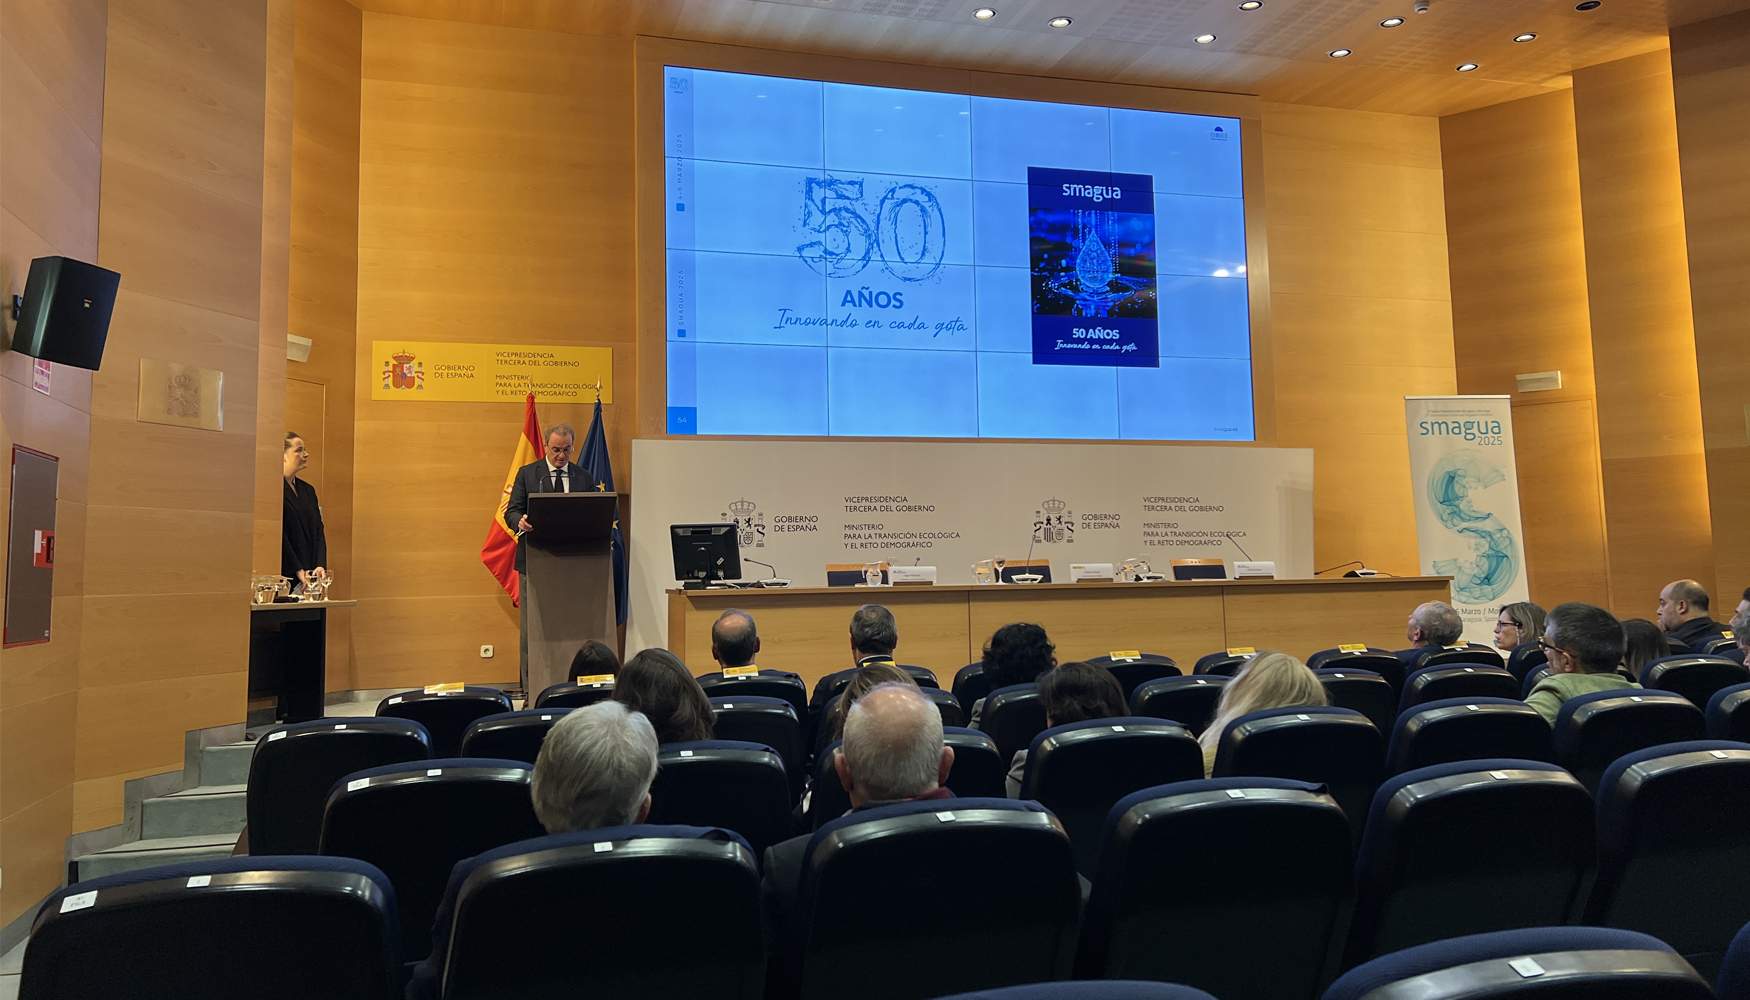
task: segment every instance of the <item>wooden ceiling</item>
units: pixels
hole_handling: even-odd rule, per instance
[[[1750,0],[1605,0],[1596,10],[1577,11],[1574,0],[1432,0],[1429,13],[1415,14],[1411,0],[1265,0],[1257,11],[1240,11],[1237,0],[351,0],[371,12],[595,35],[651,35],[938,66],[1261,95],[1264,100],[1415,115],[1446,115],[1567,87],[1573,70],[1666,47],[1667,29],[1750,8]],[[996,9],[996,17],[977,21],[971,13],[983,5]],[[1402,26],[1383,29],[1380,20],[1402,16]],[[1061,14],[1073,23],[1052,29],[1047,22]],[[1337,60],[1326,53],[1341,46],[1354,54]],[[1514,43],[1515,34],[1536,32],[1532,42]],[[1203,32],[1218,36],[1208,45],[1192,41]],[[1478,63],[1474,72],[1457,73],[1457,64]]]

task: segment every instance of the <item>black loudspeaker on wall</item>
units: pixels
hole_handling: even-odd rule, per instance
[[[100,367],[120,278],[119,273],[60,255],[32,260],[11,346],[12,350],[55,363],[92,370]]]

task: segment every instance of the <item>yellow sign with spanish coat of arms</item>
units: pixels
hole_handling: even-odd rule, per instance
[[[613,353],[611,348],[523,345],[372,341],[372,399],[483,402],[519,402],[532,391],[538,402],[589,404],[594,401],[599,382],[602,403],[613,403],[612,380]]]

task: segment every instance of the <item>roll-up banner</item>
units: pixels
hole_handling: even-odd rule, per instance
[[[1414,496],[1421,572],[1425,575],[1452,576],[1452,602],[1465,622],[1464,640],[1493,646],[1493,628],[1502,605],[1529,600],[1509,397],[1505,395],[1405,397],[1412,490]]]

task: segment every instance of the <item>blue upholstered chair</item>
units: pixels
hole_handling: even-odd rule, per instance
[[[1619,757],[1604,773],[1597,791],[1598,871],[1584,917],[1586,923],[1635,930],[1654,935],[1672,946],[1705,976],[1715,975],[1731,937],[1750,919],[1750,743],[1704,740],[1652,747]]]
[[[402,935],[401,950],[408,961],[418,961],[429,952],[432,921],[451,870],[457,862],[499,846],[545,834],[530,799],[532,768],[527,762],[508,759],[449,758],[382,766],[345,775],[331,788],[324,811],[319,852],[324,855],[352,858],[377,866],[395,886]]]
[[[1398,775],[1382,784],[1372,802],[1356,866],[1357,898],[1346,949],[1346,964],[1352,966],[1398,949],[1461,935],[1563,923],[1574,913],[1594,852],[1592,800],[1580,783],[1556,765],[1532,760],[1488,759],[1437,765]]]
[[[1347,918],[1352,875],[1349,823],[1335,801],[1317,784],[1270,778],[1219,778],[1188,781],[1139,791],[1120,800],[1108,815],[1078,952],[1076,975],[1086,978],[1150,979],[1194,985],[1226,1000],[1310,999],[1328,978]],[[1186,920],[1187,905],[1197,909],[1198,919]],[[1216,852],[1225,860],[1219,864],[1207,863]],[[1189,855],[1187,844],[1203,845]]]
[[[1508,758],[1552,761],[1551,728],[1541,714],[1521,700],[1504,698],[1456,698],[1424,703],[1400,714],[1392,730],[1387,752],[1387,773],[1396,774],[1442,763],[1489,758]]]
[[[1350,970],[1326,991],[1322,1000],[1491,1000],[1508,997],[1520,1000],[1711,1000],[1707,982],[1666,944],[1648,935],[1608,928],[1553,926],[1480,934],[1439,941],[1388,954]]]
[[[401,956],[394,889],[386,876],[369,864],[351,859],[308,856],[250,856],[201,861],[131,871],[76,883],[52,894],[36,915],[24,957],[19,996],[38,1000],[95,997],[172,997],[182,1000],[333,998],[340,1000],[387,1000],[399,996]]]

